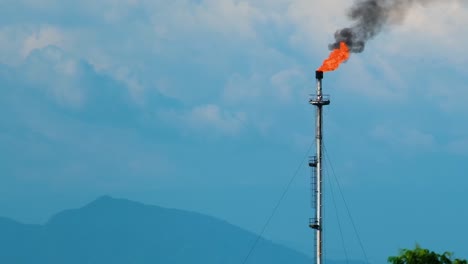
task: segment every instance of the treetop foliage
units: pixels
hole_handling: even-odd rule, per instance
[[[416,245],[415,249],[411,250],[407,249],[401,249],[398,256],[392,256],[388,258],[388,262],[392,264],[468,264],[467,260],[456,259],[452,259],[454,253],[448,252],[444,252],[443,254],[439,254],[433,251],[426,249],[421,248],[419,245]]]

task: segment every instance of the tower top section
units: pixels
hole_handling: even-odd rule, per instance
[[[316,71],[316,79],[318,80],[322,80],[323,78],[323,71]]]
[[[329,95],[325,95],[322,93],[322,89],[323,71],[316,71],[317,87],[317,94],[311,96],[310,100],[309,98],[309,103],[313,105],[321,107],[325,105],[329,105],[330,104],[330,100]]]

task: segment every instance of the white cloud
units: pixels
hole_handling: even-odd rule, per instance
[[[464,138],[460,139],[457,139],[452,141],[447,144],[447,151],[454,154],[461,155],[467,155],[468,153],[468,138]]]
[[[171,39],[177,38],[183,35],[187,36],[204,35],[206,34],[214,37],[230,39],[232,41],[238,41],[238,39],[255,39],[257,35],[255,24],[267,20],[267,14],[251,1],[225,0],[205,0],[197,1],[183,0],[170,2],[162,1],[142,1],[141,5],[149,16],[155,34],[160,37]]]
[[[0,50],[0,60],[7,61],[15,53],[25,56],[35,50],[51,45],[58,46],[78,58],[91,63],[96,68],[126,85],[135,103],[142,104],[152,90],[157,90],[160,94],[191,105],[205,105],[211,101],[221,109],[227,104],[233,113],[248,113],[249,117],[257,116],[256,120],[267,120],[273,109],[264,106],[293,101],[309,85],[315,68],[328,53],[327,44],[332,38],[335,30],[349,24],[345,16],[347,8],[352,5],[352,0],[315,1],[303,0],[266,0],[244,1],[240,0],[160,1],[143,0],[97,1],[88,0],[71,3],[64,1],[45,1],[46,8],[42,8],[34,1],[19,0],[23,5],[49,11],[53,19],[43,16],[26,22],[18,21],[0,30],[0,47],[9,46]],[[410,11],[407,21],[371,41],[380,47],[369,46],[365,54],[353,56],[336,77],[339,85],[358,96],[364,96],[368,99],[401,104],[407,103],[408,91],[406,80],[399,76],[405,67],[394,61],[411,56],[406,53],[409,49],[415,57],[422,55],[443,56],[451,50],[459,53],[465,44],[463,31],[468,15],[466,6],[454,1],[449,4],[415,8]],[[71,64],[60,64],[64,72],[71,74],[77,69]],[[194,69],[202,69],[210,73],[200,77],[195,76]],[[446,56],[452,60],[464,61],[463,56],[452,55]],[[14,31],[18,32],[13,41],[7,41]],[[59,20],[69,14],[72,22]],[[224,111],[218,110],[218,116],[223,117]],[[431,38],[431,45],[424,45]]]
[[[214,37],[224,36],[232,41],[243,39],[251,41],[258,37],[259,25],[266,25],[273,30],[281,30],[289,26],[289,31],[284,31],[284,38],[289,38],[291,45],[305,54],[323,54],[336,29],[347,26],[346,10],[350,7],[353,1],[349,0],[314,1],[302,0],[246,1],[236,0],[164,1],[134,0],[106,1],[81,1],[70,5],[59,1],[41,1],[40,5],[33,1],[19,0],[23,7],[26,6],[59,12],[69,9],[81,16],[105,23],[112,27],[120,25],[123,31],[121,36],[125,36],[125,30],[131,27],[139,37],[145,36],[147,41],[159,36],[171,37],[183,35],[191,35],[207,33]],[[386,48],[396,54],[408,45],[418,46],[429,38],[446,47],[457,48],[464,38],[463,30],[468,18],[468,8],[460,1],[444,1],[444,3],[425,6],[416,6],[411,9],[405,22],[390,29],[397,42]],[[24,51],[26,53],[32,48],[45,45],[47,43],[56,45],[61,39],[61,33],[58,28],[46,27],[29,39]],[[90,42],[89,46],[97,44]],[[74,30],[74,34],[81,33]],[[152,26],[148,27],[149,22]]]
[[[132,71],[132,70],[126,67],[121,67],[117,69],[113,73],[116,80],[123,82],[128,87],[130,94],[132,97],[133,101],[141,105],[142,105],[146,102],[145,97],[145,89],[141,83],[138,79],[138,77]]]
[[[328,52],[327,47],[327,43],[332,41],[333,33],[338,29],[347,25],[345,14],[347,9],[350,5],[352,1],[346,0],[312,1],[305,0],[288,1],[287,13],[285,15],[285,20],[293,25],[294,29],[294,33],[289,38],[290,42],[295,48],[300,48],[303,53],[308,54],[325,54]],[[282,11],[279,12],[281,17]]]
[[[227,104],[241,106],[250,105],[263,106],[271,104],[286,103],[290,103],[294,101],[293,99],[308,94],[305,90],[309,88],[310,84],[304,72],[298,68],[291,65],[290,68],[272,70],[258,69],[256,73],[253,73],[248,76],[242,75],[237,73],[232,75],[225,86],[223,92],[223,99]]]
[[[247,124],[247,115],[242,112],[230,112],[221,108],[217,105],[211,104],[207,104],[194,107],[189,111],[184,112],[170,111],[164,111],[159,113],[159,117],[181,128],[183,133],[188,134],[196,133],[197,134],[204,134],[210,136],[224,135],[231,136],[235,136],[242,132],[245,128]]]
[[[246,114],[241,112],[231,113],[227,111],[223,111],[218,105],[204,105],[193,108],[192,111],[185,116],[185,119],[190,126],[198,130],[214,129],[228,135],[235,135],[239,133],[243,128],[247,120]]]
[[[223,132],[227,134],[236,134],[240,132],[244,125],[246,121],[246,115],[240,112],[236,113],[230,113],[226,111],[221,110],[219,106],[210,104],[196,107],[186,116],[187,120],[191,126],[199,129],[203,129],[211,127]]]
[[[37,49],[41,49],[50,45],[56,46],[60,46],[63,40],[63,36],[57,28],[49,26],[46,26],[39,29],[38,31],[34,32],[24,40],[24,41],[21,53],[24,59],[33,51]]]
[[[384,39],[392,45],[385,45],[380,41],[382,47],[388,52],[388,56],[423,57],[429,57],[442,58],[448,60],[452,63],[467,63],[466,56],[460,56],[465,50],[463,43],[468,42],[466,26],[468,23],[468,7],[461,1],[453,0],[451,1],[437,1],[430,5],[425,6],[417,5],[410,9],[405,21],[400,25],[391,28],[389,37]]]
[[[257,74],[254,74],[246,78],[239,74],[234,74],[228,81],[226,87],[225,87],[223,96],[225,101],[230,102],[242,103],[256,101],[260,99],[264,94],[264,89],[265,79],[261,76]]]
[[[385,102],[390,102],[393,104],[401,104],[406,98],[405,84],[399,80],[397,71],[395,71],[392,65],[387,63],[378,55],[375,56],[369,55],[365,58],[355,55],[345,64],[342,65],[343,70],[337,73],[338,87],[341,87],[347,91],[351,91],[361,99],[371,100]],[[375,68],[379,68],[382,75],[378,76],[370,71],[377,69]]]
[[[405,127],[400,124],[398,125],[387,123],[385,124],[381,124],[375,127],[370,133],[373,138],[384,142],[392,146],[404,147],[412,149],[425,150],[423,151],[431,150],[436,146],[436,142],[434,137],[432,134],[424,132],[416,128],[412,127]]]
[[[306,78],[304,73],[297,69],[287,69],[279,72],[273,75],[270,79],[271,84],[275,89],[276,96],[280,101],[289,102],[291,101],[293,95],[296,95],[298,91],[302,92],[306,86],[306,82],[307,78]]]
[[[264,16],[260,10],[254,7],[247,1],[223,0],[204,0],[201,5],[195,6],[194,21],[198,21],[218,33],[227,34],[233,37],[245,37],[252,38],[256,36],[256,32],[253,23],[256,21],[264,19]]]
[[[74,108],[79,108],[85,103],[85,88],[82,83],[83,73],[84,69],[80,62],[71,57],[58,47],[50,46],[33,52],[27,58],[25,62],[17,68],[26,82],[36,89],[40,89],[57,103],[62,106]]]
[[[30,33],[24,27],[9,26],[0,27],[0,63],[10,65],[19,65],[24,58],[21,53],[21,48],[25,39],[27,38]]]

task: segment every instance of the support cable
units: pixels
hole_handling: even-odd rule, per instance
[[[330,158],[329,157],[327,149],[323,143],[324,152],[326,156],[331,168],[332,174],[337,184],[339,192],[345,206],[347,213],[352,225],[357,238],[365,259],[367,263],[370,263],[368,259],[367,255],[360,237],[355,224],[349,208],[343,193],[341,186],[335,173],[335,171],[332,163]]]
[[[263,226],[254,243],[247,254],[242,263],[243,264],[247,263],[247,262],[257,245],[259,241],[262,237],[271,221],[285,197],[295,179],[299,173],[299,172],[303,166],[310,152],[315,143],[311,143],[305,155],[301,161],[299,165],[290,179],[283,192],[267,220]]]
[[[336,204],[335,194],[333,188],[333,186],[331,180],[327,176],[327,181],[329,185],[330,191],[332,198],[333,203],[335,211],[335,214],[337,221],[340,235],[343,249],[346,261],[347,264],[349,264],[349,259],[348,254],[346,248],[341,222],[339,217],[337,203]],[[329,165],[329,162],[326,163]],[[329,173],[326,175],[329,176]]]

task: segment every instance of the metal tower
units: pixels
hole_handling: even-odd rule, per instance
[[[309,226],[315,230],[315,236],[316,264],[323,264],[322,254],[323,244],[323,222],[322,215],[323,211],[322,204],[323,201],[322,192],[322,150],[323,145],[322,140],[323,132],[322,128],[323,118],[323,106],[330,104],[329,95],[322,95],[322,87],[323,71],[316,71],[317,88],[317,92],[308,102],[316,107],[316,155],[309,160],[309,166],[313,168],[314,172],[313,183],[313,195],[315,199],[315,206],[316,211],[315,218],[310,219]]]

